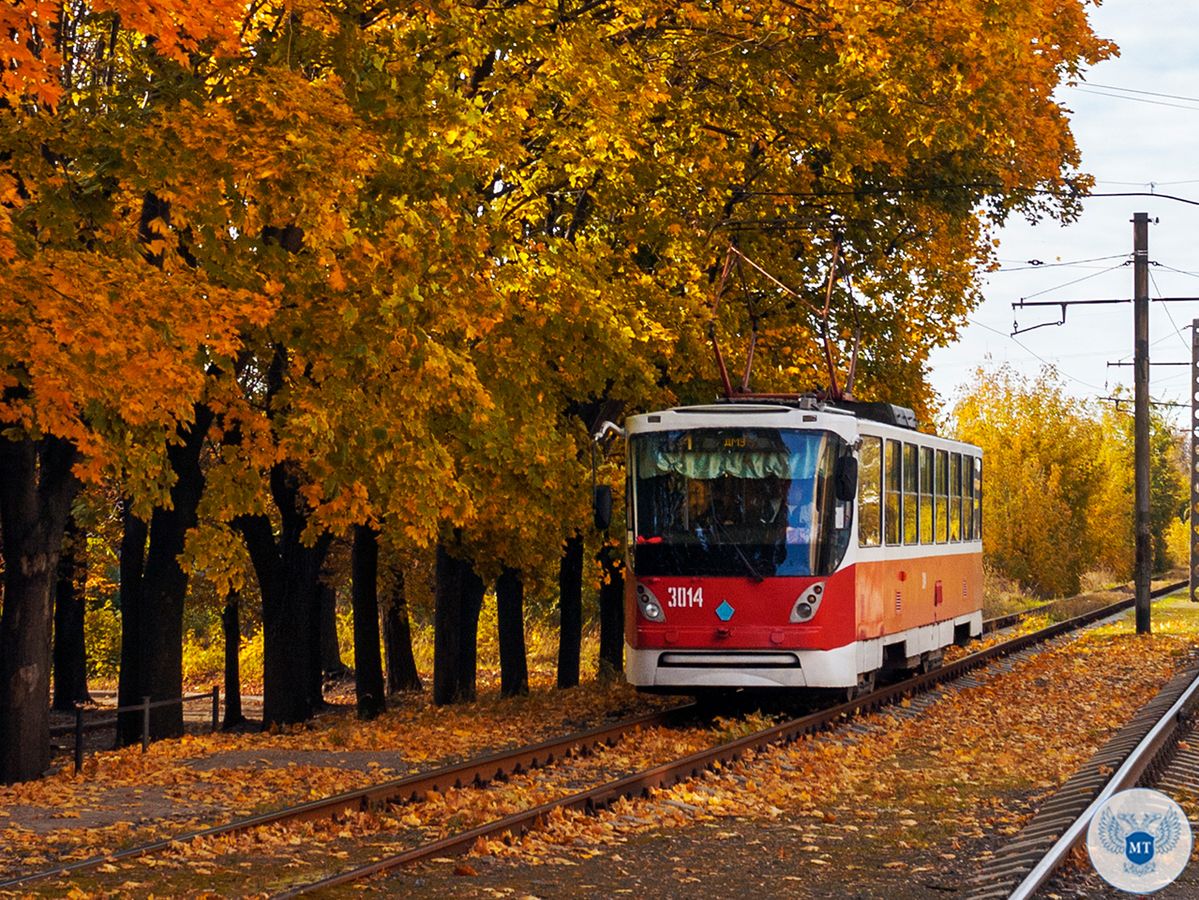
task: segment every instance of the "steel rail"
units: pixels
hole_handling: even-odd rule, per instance
[[[1027,900],[1053,873],[1077,844],[1083,839],[1092,819],[1102,805],[1117,791],[1133,786],[1154,761],[1163,748],[1176,737],[1180,728],[1184,727],[1184,712],[1199,695],[1199,677],[1196,677],[1182,694],[1170,707],[1131,752],[1090,804],[1070,825],[1010,895],[1009,900]]]
[[[1036,606],[984,620],[983,629],[984,634],[1012,626],[1027,617],[1049,612],[1064,603],[1079,600],[1077,595],[1076,597],[1060,598]],[[1118,592],[1122,593],[1127,592],[1130,597],[1134,596],[1131,587],[1120,585],[1103,591],[1113,593]],[[1172,585],[1168,587],[1171,591],[1178,589]],[[1157,593],[1151,596],[1159,596]]]
[[[683,704],[657,712],[485,756],[274,811],[187,833],[2,881],[0,889],[7,889],[77,873],[103,864],[129,860],[160,851],[183,842],[243,832],[273,824],[331,818],[349,812],[370,810],[392,803],[422,799],[428,792],[474,784],[483,785],[494,779],[547,765],[559,758],[604,744],[614,744],[631,731],[668,724],[695,710],[695,704]]]
[[[477,827],[311,883],[293,886],[272,896],[285,899],[358,881],[402,866],[433,857],[466,853],[480,839],[489,839],[509,833],[525,834],[555,810],[593,812],[623,798],[647,794],[652,790],[667,787],[699,775],[716,764],[734,761],[748,752],[758,750],[828,728],[840,718],[895,702],[908,694],[920,692],[994,660],[1109,617],[1133,606],[1134,598],[1130,597],[970,654],[927,673],[923,673],[837,705],[643,771],[525,810]],[[1153,593],[1159,597],[1178,589],[1178,585],[1168,585]]]

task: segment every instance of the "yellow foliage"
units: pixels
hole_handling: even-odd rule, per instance
[[[1081,575],[1089,569],[1106,569],[1118,579],[1130,578],[1133,561],[1133,437],[1129,417],[1120,411],[1098,408],[1069,396],[1052,368],[1033,379],[1023,378],[1005,366],[992,373],[980,369],[952,412],[955,436],[981,446],[984,452],[983,529],[985,558],[998,570],[1041,596],[1077,594]],[[1163,421],[1153,419],[1151,515],[1158,570],[1167,566],[1167,533],[1183,494],[1177,440]]]

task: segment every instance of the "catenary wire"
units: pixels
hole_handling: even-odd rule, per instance
[[[966,318],[969,322],[1010,340],[1031,355],[1067,378],[1093,390],[1105,392],[1107,387],[1101,387],[1078,378],[1062,370],[1059,365],[1045,358],[1011,335],[977,320],[970,318]]]
[[[1025,265],[1011,266],[1002,266],[994,272],[1012,272],[1064,267],[1073,267],[1084,268],[1084,264],[1107,261],[1114,259],[1129,259],[1129,253],[1121,253],[1107,256],[1060,262],[1044,262],[1037,260],[1019,261]]]
[[[1199,272],[1188,271],[1169,266],[1163,263],[1155,262],[1153,264],[1160,268],[1171,272],[1188,276],[1199,278]]]
[[[1171,313],[1168,304],[1163,303],[1161,306],[1165,312],[1172,326],[1176,329],[1175,333],[1179,338],[1183,345],[1185,350],[1190,351],[1190,346],[1182,335],[1183,329],[1178,326]],[[1160,300],[1163,296],[1162,292],[1155,279],[1152,269],[1149,269],[1149,277],[1155,291]]]
[[[1024,296],[1022,299],[1026,300],[1098,277],[1124,267],[1128,263],[1125,262],[1079,278],[1038,291]]]
[[[1080,88],[1074,88],[1080,93],[1144,104],[1199,112],[1199,105],[1188,105],[1125,95],[1103,91]]]
[[[1073,88],[1088,87],[1163,98],[1187,101],[1199,104],[1199,97],[1195,97],[1136,89],[1092,82],[1081,82],[1083,83],[1066,86]]]

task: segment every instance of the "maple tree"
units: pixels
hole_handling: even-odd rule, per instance
[[[1087,187],[1054,86],[1112,51],[1092,34],[1078,0],[1047,9],[1006,0],[980,11],[974,2],[754,5],[585,3],[366,7],[337,0],[144,6],[113,2],[48,6],[14,3],[0,13],[9,34],[0,117],[0,350],[6,454],[24,454],[5,474],[5,664],[45,666],[42,631],[16,628],[9,612],[48,595],[48,575],[24,585],[13,562],[36,551],[51,572],[75,483],[112,478],[131,504],[126,559],[130,616],[158,657],[129,661],[129,688],[164,697],[176,684],[174,643],[189,569],[224,563],[231,534],[245,541],[262,592],[268,721],[298,721],[319,701],[317,573],[331,536],[366,525],[400,548],[448,547],[486,583],[512,569],[530,583],[547,582],[587,520],[587,431],[573,410],[608,401],[632,409],[712,397],[708,339],[714,279],[730,242],[750,260],[717,315],[718,334],[734,343],[757,326],[759,387],[792,389],[820,383],[821,304],[832,244],[839,237],[854,290],[836,277],[827,331],[839,353],[861,332],[860,393],[929,408],[922,370],[930,348],[949,340],[976,298],[973,273],[990,260],[989,230],[1009,214],[1070,216],[1073,190]],[[27,754],[45,730],[36,716],[13,724],[43,691],[41,674],[27,695],[0,698],[1,743]],[[462,655],[452,663],[470,685],[471,599],[446,590],[446,601],[464,615]],[[37,774],[41,757],[2,771],[5,780]],[[136,599],[152,565],[160,603]],[[16,511],[41,483],[40,515]],[[35,551],[13,545],[39,520]]]
[[[203,383],[203,363],[228,357],[239,324],[263,315],[263,303],[246,290],[221,290],[190,267],[146,265],[161,248],[141,238],[164,227],[160,217],[143,216],[149,183],[135,141],[169,97],[151,87],[163,72],[178,74],[200,42],[226,50],[236,30],[237,4],[211,3],[186,18],[167,5],[148,10],[142,4],[113,2],[94,8],[84,4],[7,4],[0,14],[7,38],[0,87],[0,260],[4,265],[0,305],[0,419],[6,431],[0,443],[0,525],[4,533],[5,585],[0,641],[0,781],[39,776],[47,763],[50,589],[70,505],[81,483],[119,474],[147,504],[164,495],[163,464],[169,434],[192,420],[194,401]]]

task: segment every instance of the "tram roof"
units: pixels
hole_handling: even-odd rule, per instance
[[[908,407],[882,402],[865,402],[843,399],[835,401],[823,401],[813,395],[748,395],[744,397],[723,398],[704,408],[722,412],[738,406],[781,407],[814,412],[830,412],[847,414],[858,418],[912,430],[918,429],[914,411]]]

